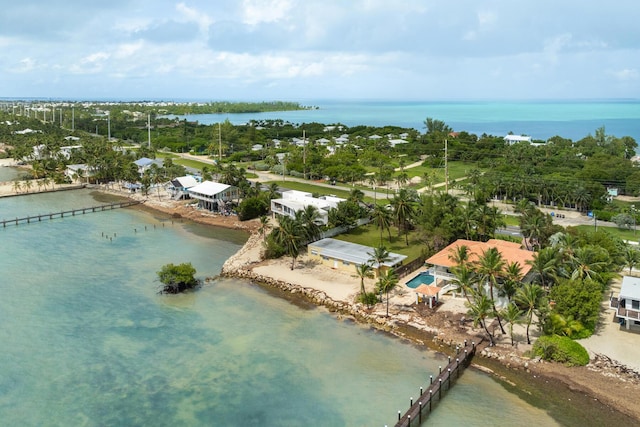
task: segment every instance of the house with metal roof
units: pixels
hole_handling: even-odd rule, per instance
[[[620,322],[625,324],[628,331],[631,327],[631,325],[640,325],[640,278],[629,276],[624,276],[622,282],[619,296],[616,298],[611,295],[610,300],[610,307],[616,311],[616,315]]]
[[[187,191],[190,197],[198,200],[198,207],[212,211],[224,213],[229,212],[229,205],[233,200],[238,199],[239,195],[238,188],[230,185],[209,181],[205,181],[188,189]]]
[[[199,184],[199,180],[195,176],[189,175],[185,175],[187,176],[177,177],[170,181],[167,185],[167,189],[171,195],[171,197],[177,200],[187,197],[189,197],[188,190],[189,189]]]
[[[331,238],[325,238],[318,241],[308,244],[307,249],[308,255],[311,259],[320,261],[324,265],[328,266],[332,268],[347,271],[353,273],[355,270],[355,266],[368,263],[372,264],[373,269],[376,276],[382,271],[400,266],[407,257],[407,256],[396,253],[389,253],[389,261],[379,264],[371,263],[371,257],[374,252],[374,248],[367,246],[343,241]]]

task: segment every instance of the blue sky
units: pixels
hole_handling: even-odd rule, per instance
[[[3,2],[0,18],[0,97],[238,100],[388,99],[403,100],[640,98],[640,3],[636,0],[589,1],[579,0],[201,0],[177,1],[153,0],[30,0]]]

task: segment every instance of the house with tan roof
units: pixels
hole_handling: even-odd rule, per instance
[[[456,266],[456,262],[452,259],[458,248],[462,246],[466,246],[468,251],[470,263],[476,261],[490,248],[496,248],[504,260],[508,263],[518,263],[521,267],[522,274],[525,279],[532,267],[526,262],[534,259],[534,252],[528,250],[522,249],[521,244],[497,239],[491,239],[486,242],[473,241],[469,240],[459,239],[431,257],[426,260],[426,263],[433,266],[430,270],[436,281],[440,280],[446,284],[456,277],[451,271],[451,268]]]

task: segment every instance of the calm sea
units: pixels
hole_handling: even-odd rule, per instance
[[[425,132],[424,120],[429,117],[443,121],[456,131],[465,131],[479,135],[483,133],[502,136],[510,133],[529,135],[536,139],[544,140],[557,135],[576,141],[590,134],[595,134],[595,130],[604,126],[607,134],[619,137],[630,136],[640,142],[640,100],[541,101],[502,102],[496,101],[407,102],[375,101],[310,101],[301,104],[318,107],[318,109],[286,112],[234,114],[188,115],[182,117],[205,124],[217,123],[228,119],[234,124],[241,124],[252,120],[279,119],[298,124],[314,122],[328,124],[382,126],[393,125]]]
[[[239,232],[181,223],[128,208],[0,229],[0,425],[15,426],[374,426],[393,425],[398,410],[407,408],[409,401],[445,361],[430,352],[353,323],[341,321],[321,309],[292,304],[242,280],[215,280],[193,293],[177,296],[157,295],[156,272],[166,263],[192,262],[201,277],[217,275],[225,259],[242,246],[247,236]],[[557,426],[545,411],[528,404],[485,375],[469,369],[430,418],[430,425],[505,426],[524,425]],[[0,219],[98,204],[108,200],[83,190],[0,199]]]

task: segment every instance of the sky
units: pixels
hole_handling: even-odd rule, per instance
[[[640,2],[636,0],[587,1],[583,0],[123,0],[94,1],[80,0],[3,0],[0,15],[0,97],[55,99],[303,101],[317,99],[462,100],[591,99],[640,98]]]

